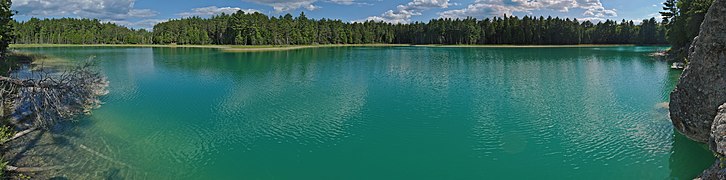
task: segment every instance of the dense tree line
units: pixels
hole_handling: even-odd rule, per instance
[[[654,18],[649,19],[638,25],[631,21],[618,22],[609,20],[595,24],[589,21],[580,22],[575,19],[546,18],[542,17],[537,18],[528,16],[522,18],[505,16],[478,21],[472,18],[462,19],[440,19],[432,20],[428,23],[419,23],[396,25],[396,43],[429,44],[514,44],[518,45],[543,44],[665,44],[664,36],[665,30]]]
[[[348,23],[338,20],[325,19],[315,20],[307,18],[304,13],[295,18],[289,14],[278,17],[269,17],[260,13],[245,13],[240,11],[230,15],[224,14],[208,19],[204,19],[196,17],[174,20],[158,24],[154,28],[154,42],[161,44],[175,43],[180,44],[225,44],[248,45],[286,45],[309,44],[354,44],[377,43],[394,43],[394,38],[396,33],[394,25],[380,22]]]
[[[661,12],[665,26],[667,29],[667,39],[672,47],[672,54],[678,59],[683,59],[686,55],[686,53],[693,39],[699,34],[700,26],[703,21],[708,9],[713,2],[713,0],[666,0],[663,4],[663,8],[664,12]]]
[[[131,29],[111,23],[106,23],[93,19],[75,19],[71,18],[51,19],[42,19],[33,18],[24,22],[13,22],[15,39],[13,43],[30,44],[153,44],[219,44],[242,45],[296,45],[319,44],[369,44],[374,43],[397,44],[507,44],[526,45],[549,44],[666,44],[664,25],[652,18],[637,24],[632,21],[614,21],[610,20],[594,23],[590,21],[581,22],[576,19],[568,19],[525,16],[521,18],[514,16],[497,17],[478,20],[473,18],[459,19],[434,19],[427,22],[418,22],[407,24],[394,24],[383,22],[344,22],[340,20],[324,19],[317,20],[308,18],[302,12],[297,18],[289,14],[282,16],[269,16],[259,13],[247,13],[239,11],[232,14],[223,14],[209,18],[193,17],[173,20],[155,25],[153,32]]]
[[[152,38],[151,33],[143,29],[137,30],[131,29],[108,22],[104,23],[95,19],[78,19],[72,18],[50,19],[44,19],[33,18],[24,22],[13,22],[15,39],[13,43],[26,44],[152,44]]]
[[[297,18],[289,14],[277,17],[269,17],[260,13],[247,13],[240,11],[230,15],[224,14],[207,19],[195,17],[173,20],[158,24],[153,28],[154,43],[163,44],[173,43],[182,44],[286,45],[311,44],[354,44],[377,43],[426,44],[592,44],[666,44],[664,26],[653,18],[645,20],[639,24],[629,21],[616,22],[611,20],[595,23],[588,21],[581,22],[575,19],[566,19],[525,16],[521,18],[514,16],[506,16],[480,20],[472,18],[460,19],[433,19],[427,23],[417,22],[409,24],[396,24],[369,21],[348,23],[337,20],[326,19],[316,20],[307,18],[303,12]]]

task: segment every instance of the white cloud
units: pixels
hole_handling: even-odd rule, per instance
[[[639,24],[643,22],[643,20],[648,20],[652,18],[656,18],[654,19],[658,22],[662,21],[663,17],[660,13],[652,13],[650,14],[649,14],[640,18],[636,18],[632,20],[634,23]]]
[[[325,3],[330,3],[344,5],[371,5],[370,3],[362,2],[358,2],[361,0],[241,0],[243,1],[255,3],[270,6],[277,12],[280,12],[296,10],[302,8],[312,11],[315,10],[322,8],[314,3],[321,1]]]
[[[38,16],[75,16],[87,18],[93,18],[111,20],[124,20],[130,18],[146,18],[155,16],[159,13],[149,9],[134,9],[135,0],[14,0],[12,8],[17,11],[19,15]]]
[[[397,10],[389,10],[385,12],[379,16],[372,16],[364,20],[379,21],[394,23],[409,23],[412,16],[417,16],[422,15],[423,11],[434,8],[447,8],[452,4],[447,0],[413,0],[406,4],[401,5],[397,6]]]
[[[598,17],[586,17],[584,18],[578,18],[578,21],[582,22],[589,21],[593,23],[603,22],[607,20],[607,19],[602,18]]]
[[[586,10],[584,14],[585,16],[604,17],[613,17],[617,16],[617,13],[615,9],[605,9],[600,1],[601,0],[576,0],[575,3],[575,7],[579,8],[584,9]]]
[[[616,17],[617,13],[615,9],[606,9],[600,1],[601,0],[476,0],[475,2],[462,9],[451,10],[438,13],[441,17],[452,18],[477,17],[481,17],[500,16],[506,14],[510,15],[515,12],[519,12],[530,13],[536,10],[552,10],[562,12],[568,12],[572,9],[580,9],[585,10],[583,14],[586,18],[597,19],[602,19],[605,17]]]
[[[348,5],[352,5],[356,2],[353,0],[330,0],[330,2],[338,4]]]
[[[256,3],[265,5],[272,6],[275,11],[279,12],[295,10],[300,8],[304,8],[312,11],[313,10],[319,9],[319,7],[313,4],[318,0],[242,0],[244,1]]]
[[[359,2],[356,0],[328,0],[325,2],[335,3],[333,4],[348,5],[372,5],[371,3],[363,2]]]
[[[242,9],[238,7],[226,7],[208,6],[210,7],[195,8],[193,9],[189,12],[178,13],[177,15],[183,17],[190,17],[195,16],[204,17],[208,17],[221,14],[223,13],[227,14],[231,14],[235,13],[240,10],[245,12],[248,13],[260,12],[259,10],[253,9]]]

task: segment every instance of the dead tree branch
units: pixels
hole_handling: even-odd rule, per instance
[[[106,89],[108,82],[105,77],[95,69],[95,63],[89,60],[84,63],[72,67],[60,73],[54,73],[42,70],[33,72],[25,77],[6,77],[0,76],[0,97],[3,103],[2,109],[7,109],[3,106],[10,104],[15,112],[9,115],[16,115],[19,113],[32,112],[30,125],[34,127],[47,128],[63,120],[70,120],[77,115],[90,112],[90,110],[99,106],[100,102],[99,97],[107,93]]]

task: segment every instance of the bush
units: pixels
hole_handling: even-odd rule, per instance
[[[0,144],[5,142],[10,139],[13,135],[12,129],[7,126],[3,125],[0,125]]]

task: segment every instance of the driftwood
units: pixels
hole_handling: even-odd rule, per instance
[[[98,152],[89,148],[84,145],[80,144],[79,147],[91,153],[96,156],[106,160],[110,162],[112,162],[123,166],[130,167],[132,167],[127,164],[119,161],[118,161],[108,156]]]
[[[67,166],[57,166],[39,167],[21,167],[9,166],[9,165],[5,167],[6,172],[7,171],[24,173],[33,172],[37,172],[55,170],[67,168]]]
[[[10,109],[14,112],[7,115],[3,114],[6,118],[27,112],[33,112],[31,117],[26,119],[33,120],[29,124],[34,127],[47,128],[61,121],[71,119],[75,116],[88,112],[92,109],[100,105],[99,97],[107,93],[106,88],[108,83],[105,77],[95,70],[95,64],[88,60],[87,62],[73,67],[61,73],[53,73],[41,70],[39,71],[31,71],[31,75],[24,75],[24,77],[8,77],[0,76],[0,98],[2,105],[9,104],[13,107],[1,107],[1,109]],[[22,123],[16,122],[12,124],[20,124]]]
[[[69,120],[78,115],[86,113],[100,105],[99,97],[105,95],[108,82],[104,76],[94,69],[95,64],[90,60],[60,73],[53,73],[45,71],[31,71],[31,75],[16,76],[0,76],[0,117],[11,120],[10,124],[17,129],[26,129],[19,132],[1,144],[14,140],[43,128],[49,128],[60,121]],[[62,169],[69,166],[29,167],[18,167],[7,165],[3,170],[15,172],[35,172]],[[105,159],[125,165],[82,145],[81,148]]]
[[[58,166],[36,167],[19,167],[8,165],[6,165],[4,169],[5,171],[18,172],[37,172],[55,170],[62,169],[74,166],[76,165]],[[128,167],[132,167],[130,165],[114,159],[108,156],[94,150],[93,150],[82,144],[78,145],[77,146],[93,155],[108,161],[111,162],[124,166]]]
[[[12,141],[37,130],[39,129],[37,128],[30,128],[28,129],[27,129],[17,133],[12,137],[3,142],[0,142],[0,144],[4,144],[6,142]]]
[[[19,79],[8,77],[0,76],[0,82],[3,82],[8,83],[14,85],[18,87],[24,87],[28,88],[33,87],[46,88],[67,89],[68,87],[64,85],[55,83],[48,81],[44,81],[33,79]]]
[[[76,165],[74,164],[70,165],[64,166],[57,166],[35,167],[19,167],[8,165],[5,166],[4,170],[7,171],[24,173],[31,172],[37,172],[55,170],[62,169],[74,166]],[[86,146],[81,144],[77,146],[86,151],[87,151],[93,155],[108,161],[111,162],[124,166],[128,167],[132,167],[131,166],[125,163],[116,160],[108,156],[91,149]]]

